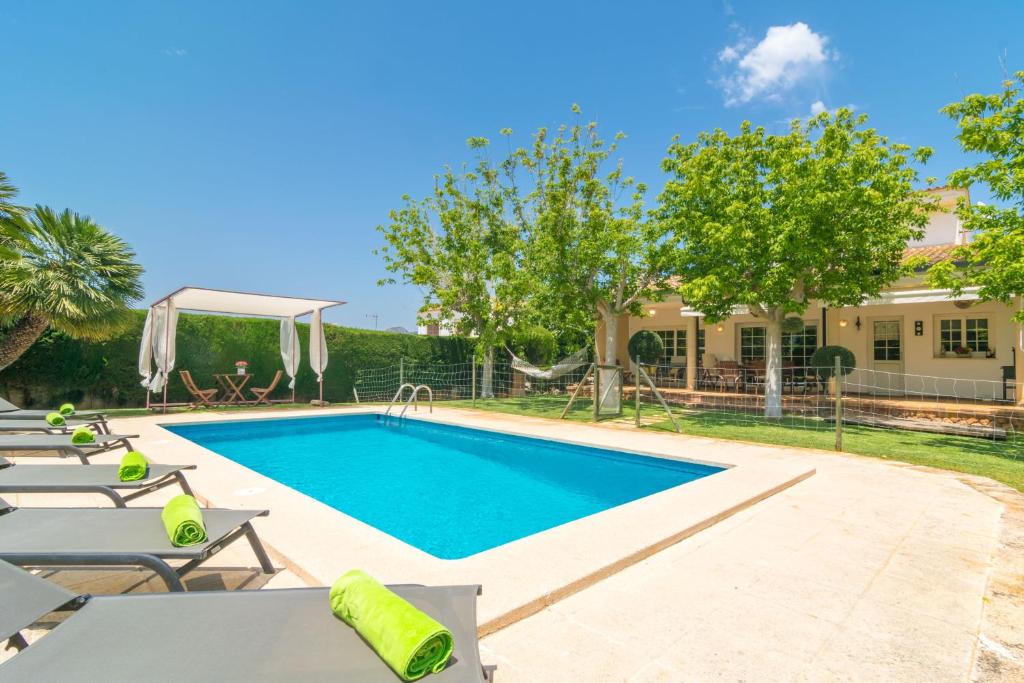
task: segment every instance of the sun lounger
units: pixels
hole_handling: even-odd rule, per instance
[[[73,418],[67,419],[65,425],[58,426],[52,425],[41,419],[0,419],[0,433],[37,433],[60,434],[70,431],[79,426],[99,426],[99,423]]]
[[[34,454],[41,455],[75,456],[84,464],[88,464],[88,458],[97,454],[114,450],[123,447],[128,451],[133,450],[130,440],[138,435],[121,435],[104,433],[95,435],[95,442],[87,444],[72,444],[71,434],[36,434],[0,435],[0,452],[17,452],[17,456]]]
[[[0,457],[0,493],[98,493],[109,497],[116,507],[125,507],[126,502],[173,484],[178,484],[184,493],[193,495],[182,470],[195,469],[195,465],[173,465],[149,464],[147,478],[133,481],[121,481],[118,476],[118,464],[92,464],[87,467],[81,467],[56,464],[24,464],[16,465]]]
[[[171,544],[161,520],[161,508],[14,508],[0,498],[0,559],[23,566],[143,566],[157,573],[172,591],[184,590],[180,578],[242,536],[247,538],[264,572],[273,573],[274,569],[250,521],[255,517],[268,515],[267,510],[235,510],[208,508],[202,511],[208,537],[207,541],[193,546],[176,547]],[[168,561],[185,561],[173,569]]]
[[[375,683],[395,683],[399,679],[350,627],[333,615],[328,605],[328,588],[281,589],[198,592],[183,594],[138,594],[94,597],[78,595],[10,565],[0,564],[0,638],[11,638],[12,644],[23,649],[0,666],[0,680],[71,682],[105,680],[144,681],[178,683],[188,680],[253,683],[282,680]],[[423,679],[432,683],[481,683],[493,680],[493,668],[480,664],[476,619],[477,586],[426,587],[404,585],[389,588],[448,627],[454,636],[455,650],[446,670]],[[62,608],[75,610],[67,619],[27,647],[19,632],[50,612]]]
[[[53,409],[23,409],[5,400],[0,397],[0,420],[44,420],[48,414],[56,411]],[[109,432],[104,414],[96,411],[81,411],[67,417],[86,421],[90,424],[96,424],[101,432]]]

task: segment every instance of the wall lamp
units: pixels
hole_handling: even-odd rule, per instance
[[[858,331],[862,328],[862,324],[861,320],[858,314],[855,321],[855,327]],[[839,324],[840,328],[844,328],[848,326],[849,322],[847,319],[840,319]]]

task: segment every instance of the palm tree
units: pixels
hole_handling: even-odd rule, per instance
[[[59,213],[47,207],[37,206],[33,212],[7,219],[6,223],[24,237],[15,244],[16,256],[0,260],[0,319],[7,323],[7,333],[0,341],[0,371],[15,362],[49,327],[77,338],[97,339],[106,338],[121,330],[128,321],[129,306],[143,296],[140,278],[143,271],[133,260],[135,255],[124,241],[108,232],[86,216],[81,216],[67,209]]]
[[[17,188],[12,185],[4,172],[0,171],[0,259],[12,258],[15,254],[15,247],[20,242],[22,237],[21,233],[12,226],[10,222],[12,218],[23,215],[25,211],[24,207],[13,204],[11,200],[18,194]]]

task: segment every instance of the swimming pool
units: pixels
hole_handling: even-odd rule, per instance
[[[460,559],[545,530],[722,471],[720,467],[410,419],[400,421],[369,414],[291,418],[163,426],[170,431],[305,494],[441,559]]]

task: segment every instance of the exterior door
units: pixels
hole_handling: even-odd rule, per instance
[[[902,329],[903,323],[901,318],[873,319],[871,323],[872,343],[871,353],[873,393],[884,395],[898,395],[904,393],[904,354]]]

